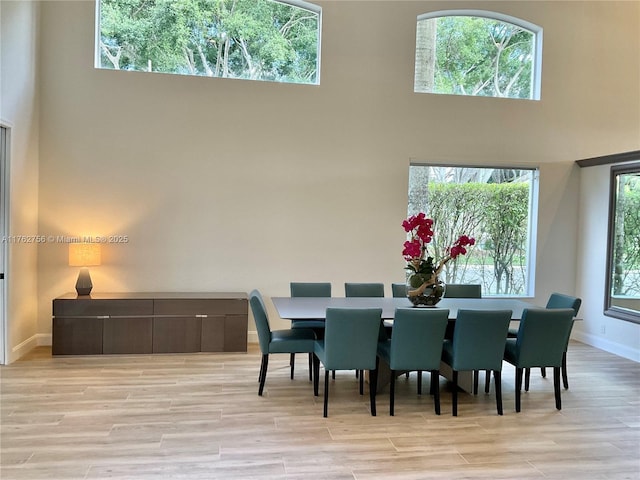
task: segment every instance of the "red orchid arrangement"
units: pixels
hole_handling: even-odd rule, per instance
[[[445,256],[435,266],[433,257],[427,255],[427,245],[432,241],[434,234],[433,227],[434,221],[421,212],[416,215],[410,217],[403,221],[402,225],[405,231],[410,234],[410,239],[405,242],[402,254],[408,263],[405,268],[413,273],[409,279],[410,287],[416,289],[408,291],[410,296],[422,294],[426,288],[434,285],[437,281],[437,277],[442,271],[446,263],[459,256],[467,253],[466,247],[475,245],[475,239],[462,234],[451,247],[447,248]]]

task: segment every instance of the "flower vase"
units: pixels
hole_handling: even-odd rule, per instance
[[[427,276],[415,273],[407,277],[407,297],[412,303],[414,307],[434,307],[441,299],[444,294],[445,288],[445,284],[437,276],[435,279],[431,276]]]

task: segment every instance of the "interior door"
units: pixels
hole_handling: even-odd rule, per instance
[[[7,194],[7,174],[6,176],[9,151],[9,131],[5,126],[0,126],[0,242],[0,341],[0,364],[6,364],[6,354],[7,350],[6,345],[7,336],[6,313],[6,287],[5,280],[6,254],[7,244],[5,240],[6,234],[6,217],[8,197]]]

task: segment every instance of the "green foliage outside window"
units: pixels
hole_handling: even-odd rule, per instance
[[[314,84],[318,83],[318,61],[320,18],[320,12],[270,0],[100,0],[100,36],[98,68],[159,72],[218,77]]]
[[[616,228],[614,246],[614,267],[612,287],[612,294],[618,296],[640,297],[640,174],[620,174],[618,178],[616,213],[617,217],[615,222]]]
[[[469,16],[445,16],[418,20],[417,30],[415,92],[530,99],[534,97],[533,80],[533,72],[535,48],[535,36],[532,32],[514,24],[489,18]]]
[[[434,220],[434,227],[438,232],[431,245],[437,257],[441,257],[445,250],[462,232],[477,239],[475,246],[468,248],[469,254],[446,265],[444,283],[482,283],[484,295],[524,295],[528,293],[528,256],[530,204],[530,197],[533,181],[533,170],[521,170],[481,168],[436,167],[412,165],[410,171],[408,210],[409,216],[422,211]]]

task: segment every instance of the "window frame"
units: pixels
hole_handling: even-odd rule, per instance
[[[603,312],[605,316],[640,324],[640,311],[615,305],[613,301],[614,295],[612,294],[613,278],[615,269],[614,260],[614,254],[616,223],[616,212],[618,205],[618,193],[617,189],[618,177],[625,174],[636,174],[640,173],[640,161],[631,161],[631,162],[614,165],[610,168],[609,193],[608,227],[607,238],[607,252],[605,286],[604,307]],[[636,160],[640,160],[640,153],[636,156]]]
[[[472,9],[453,9],[449,10],[439,10],[418,15],[416,22],[416,32],[418,27],[418,23],[424,20],[455,16],[477,17],[504,22],[515,25],[531,32],[534,36],[534,52],[532,77],[532,94],[530,99],[525,99],[504,97],[515,100],[533,100],[537,101],[541,100],[542,59],[543,43],[543,31],[542,27],[522,19],[501,13],[492,11]],[[414,93],[427,93],[436,94],[432,92],[415,92],[415,82],[414,85]],[[504,98],[491,96],[486,98]],[[415,65],[414,67],[414,79],[415,77]],[[417,42],[415,48],[418,48]]]
[[[185,74],[170,72],[163,72],[139,70],[134,71],[138,73],[161,73],[196,77],[215,78],[223,78],[231,80],[250,80],[254,81],[300,85],[319,86],[321,82],[321,61],[322,39],[322,7],[318,5],[302,0],[266,0],[272,2],[279,3],[307,10],[318,15],[317,49],[316,66],[317,73],[315,82],[311,83],[291,82],[281,82],[270,80],[257,80],[229,77],[208,77],[205,75],[199,75]],[[101,70],[111,70],[101,66],[101,52],[100,48],[101,32],[101,27],[100,23],[101,17],[101,0],[95,0],[94,51],[94,69]],[[128,72],[130,70],[123,70]]]
[[[460,163],[444,163],[420,161],[411,158],[409,165],[409,170],[412,167],[425,167],[469,169],[525,170],[531,171],[532,175],[530,193],[529,191],[528,220],[527,224],[528,236],[525,251],[527,262],[526,283],[524,292],[518,295],[508,294],[488,294],[483,291],[483,296],[495,298],[533,298],[535,294],[536,264],[539,200],[540,166],[522,165],[496,165],[484,164],[472,165]],[[407,208],[409,208],[410,175],[409,173],[407,185]]]

